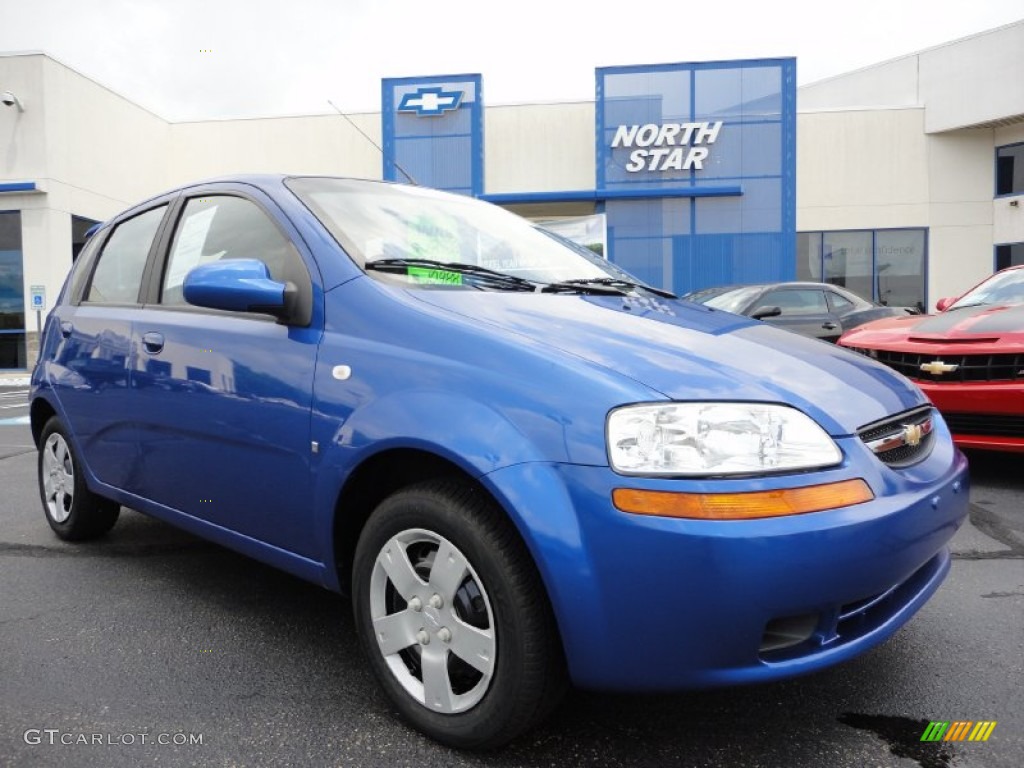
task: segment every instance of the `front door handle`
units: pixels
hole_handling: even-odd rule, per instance
[[[828,330],[834,330],[839,326],[835,323],[830,321],[826,321],[826,322],[822,324],[822,328]]]
[[[164,339],[163,335],[157,332],[147,332],[142,337],[142,341],[146,352],[150,354],[157,354],[163,349],[164,343]]]

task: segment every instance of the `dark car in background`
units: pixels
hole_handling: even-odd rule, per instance
[[[917,311],[911,308],[884,306],[867,300],[843,288],[830,284],[810,282],[786,282],[755,285],[736,285],[702,289],[686,294],[682,298],[714,308],[762,320],[770,324],[814,338],[836,342],[844,332],[868,322],[889,317],[904,317]]]

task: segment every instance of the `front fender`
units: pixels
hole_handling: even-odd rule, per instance
[[[377,454],[396,449],[414,449],[442,457],[476,480],[503,467],[545,460],[542,449],[496,409],[478,401],[434,389],[390,394],[367,403],[351,412],[345,420],[314,411],[311,439],[318,445],[314,464],[314,499],[318,540],[324,542],[326,553],[333,538],[335,503],[354,470]]]
[[[502,468],[483,476],[480,481],[505,510],[516,526],[538,569],[555,616],[563,646],[571,678],[578,682],[587,682],[593,675],[589,668],[599,651],[588,653],[586,649],[604,647],[598,640],[611,635],[607,609],[599,588],[600,581],[590,555],[574,502],[564,475],[565,466],[551,463],[526,463]]]

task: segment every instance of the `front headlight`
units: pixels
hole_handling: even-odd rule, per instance
[[[634,475],[684,475],[693,476],[771,473],[831,466],[840,463],[842,456],[839,448],[823,429],[808,416],[790,406],[755,403],[701,403],[673,403],[627,406],[613,410],[608,416],[607,439],[610,463],[615,472]]]

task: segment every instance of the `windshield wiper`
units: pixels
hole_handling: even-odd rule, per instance
[[[676,295],[666,290],[622,278],[608,277],[588,278],[572,279],[549,284],[542,289],[544,291],[566,289],[579,286],[591,287],[596,286],[606,286],[614,290],[608,293],[626,294],[621,288],[643,289],[664,298],[676,299]]]
[[[512,275],[477,265],[458,262],[444,262],[432,259],[416,258],[383,258],[367,261],[364,265],[364,269],[380,271],[391,273],[402,273],[407,267],[416,267],[433,268],[470,276],[477,279],[506,287],[532,291],[536,290],[537,286],[534,282]]]

